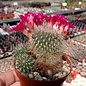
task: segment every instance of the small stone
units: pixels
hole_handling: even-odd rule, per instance
[[[53,77],[53,81],[54,80],[60,79],[58,78],[59,74],[55,74]]]
[[[63,76],[62,72],[59,72],[58,78],[62,78]]]
[[[29,78],[33,78],[34,77],[33,74],[29,74]]]
[[[78,74],[77,73],[76,78],[80,78],[81,76],[82,75]]]
[[[68,62],[64,61],[63,60],[63,64],[66,64]]]
[[[77,86],[77,81],[76,83],[73,79],[71,82],[71,86]]]
[[[84,72],[86,72],[86,68],[84,68],[80,69]]]
[[[62,70],[66,72],[69,72],[70,71],[70,67],[66,66],[63,66]]]
[[[67,68],[68,66],[69,68],[69,64],[68,64],[63,65]]]
[[[74,70],[79,73],[82,71],[79,69]]]
[[[47,72],[50,77],[52,75],[52,71],[50,70],[47,71]]]
[[[66,76],[67,73],[65,72],[64,71],[62,75],[64,76],[62,77]]]
[[[40,74],[37,72],[32,73],[35,75],[33,76],[36,76]]]
[[[35,75],[35,80],[39,80],[42,81],[44,79],[40,76],[42,75],[37,75],[36,77]]]
[[[81,66],[83,64],[79,62],[78,61],[78,66]]]
[[[73,71],[77,70],[75,69],[77,68],[72,68]]]
[[[77,69],[81,69],[82,67],[83,66],[78,66],[80,65],[76,66]]]
[[[79,73],[83,76],[86,76],[86,73],[84,72]]]
[[[47,78],[46,77],[42,77],[44,81],[47,81]]]
[[[51,81],[52,79],[52,71],[51,70],[47,70],[48,77]]]

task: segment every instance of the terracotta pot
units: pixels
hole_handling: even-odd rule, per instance
[[[69,59],[66,55],[63,56],[64,60],[65,60],[69,63],[67,64],[70,64],[70,72],[64,77],[57,80],[45,81],[40,81],[28,78],[24,77],[26,76],[20,75],[22,74],[15,69],[15,71],[20,80],[20,82],[21,86],[62,86],[63,82],[65,81],[67,77],[70,73],[72,68],[71,65],[71,63]]]

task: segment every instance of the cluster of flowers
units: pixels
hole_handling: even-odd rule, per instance
[[[43,28],[44,24],[47,28],[51,29],[54,29],[58,31],[60,32],[58,33],[63,33],[63,35],[66,35],[68,32],[70,28],[74,28],[74,27],[71,23],[66,20],[65,16],[58,14],[56,14],[48,16],[44,15],[42,12],[36,13],[29,12],[24,15],[20,15],[20,22],[15,25],[14,27],[10,28],[9,32],[10,31],[17,31],[21,32],[26,35],[28,35],[28,31],[27,28],[31,31],[33,31],[35,28],[35,26],[38,27],[42,26]]]

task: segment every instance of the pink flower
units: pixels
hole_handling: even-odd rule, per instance
[[[10,28],[9,32],[16,31],[21,32],[26,35],[28,35],[28,32],[25,27],[24,22],[20,22],[18,23],[17,24],[17,25],[11,28]]]
[[[48,28],[52,28],[53,26],[53,17],[51,16],[45,16],[45,18]]]
[[[43,23],[44,16],[43,12],[39,12],[39,13],[34,15],[34,22],[37,26],[41,26]]]
[[[65,24],[66,24],[66,20],[64,16],[57,14],[56,13],[53,17],[54,21],[54,24],[57,28],[60,34],[61,32],[62,34]]]
[[[59,18],[61,18],[61,20],[65,20],[66,22],[66,19],[64,15],[59,15]]]
[[[26,17],[22,15],[18,16],[20,17],[20,21],[24,21],[23,22],[27,19],[24,18]]]
[[[56,14],[54,15],[52,20],[53,24],[58,25],[60,24],[59,18],[59,14]]]
[[[71,23],[66,21],[65,18],[61,18],[60,23],[60,29],[59,27],[61,34],[62,32],[63,36],[67,35],[68,31],[69,33],[70,28],[74,28],[74,27]]]
[[[25,21],[27,24],[30,31],[33,31],[34,29],[34,14],[30,12],[29,11],[26,15],[25,13]]]
[[[64,30],[64,26],[65,27],[63,23],[62,25],[60,25],[59,29],[59,33],[62,34]]]
[[[65,25],[67,21],[66,20],[64,16],[62,15],[59,16],[60,25],[63,24],[61,25]]]
[[[75,29],[75,28],[74,24],[73,26],[71,22],[67,22],[67,26],[68,24],[70,28]]]
[[[31,12],[29,12],[24,15],[20,15],[20,21],[21,22],[17,23],[17,25],[9,29],[11,30],[8,31],[18,31],[24,33],[26,36],[28,33],[29,32],[25,29],[29,29],[31,31],[35,30],[34,29],[34,23],[38,26],[42,26],[45,18],[46,22],[47,25],[45,26],[49,26],[47,27],[51,29],[52,28],[56,30],[57,31],[59,32],[57,33],[63,33],[63,35],[67,35],[67,34],[71,27],[72,28],[76,28],[69,22],[67,22],[66,18],[62,15],[56,14],[53,16],[46,16],[42,13],[44,12],[40,12],[36,14]]]
[[[58,31],[59,29],[60,23],[59,14],[55,14],[53,17],[52,22],[53,20],[53,28]]]
[[[53,24],[54,24],[58,21],[59,15],[60,14],[55,14],[52,19]]]
[[[16,26],[14,26],[12,27],[7,31],[10,32],[15,31]]]
[[[69,33],[70,28],[75,28],[70,22],[66,22],[66,24],[63,30],[64,35],[67,35],[68,31]]]
[[[65,24],[66,26],[66,21],[64,20],[60,20],[59,29],[61,34],[62,33],[64,32]]]
[[[66,36],[69,30],[69,26],[68,25],[64,27],[63,31],[63,35]]]

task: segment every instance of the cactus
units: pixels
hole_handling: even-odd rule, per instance
[[[32,56],[28,55],[27,52],[27,48],[24,46],[23,46],[20,48],[15,50],[14,55],[15,58],[16,56],[16,64],[15,62],[16,68],[17,70],[26,76],[28,76],[24,74],[26,74],[33,69],[34,63],[34,58],[33,60]]]
[[[59,53],[61,51],[62,45],[62,41],[60,37],[59,38],[58,34],[56,34],[49,32],[45,31],[47,32],[40,30],[42,31],[36,31],[38,32],[34,33],[34,37],[35,35],[36,37],[37,38],[33,39],[33,43],[31,44],[33,44],[33,48],[34,48],[39,51],[45,51],[47,53],[53,53],[51,54]]]
[[[54,73],[58,72],[59,68],[61,68],[63,63],[62,62],[62,57],[63,47],[64,41],[62,37],[56,32],[55,32],[52,30],[47,30],[49,31],[45,30],[45,31],[41,29],[36,29],[38,30],[34,30],[33,33],[31,33],[30,37],[29,35],[29,40],[27,44],[28,52],[33,52],[36,57],[37,58],[35,62],[35,65],[38,69],[39,67],[41,68],[40,71],[37,72],[43,73],[42,72],[44,69],[45,68],[46,71],[49,69],[53,71],[53,73]],[[58,67],[54,67],[55,65],[57,66],[58,64]],[[43,65],[44,67],[42,67]]]
[[[26,43],[25,45],[27,48],[27,50],[24,50],[22,47],[22,53],[19,49],[15,54],[18,58],[17,64],[18,68],[19,69],[24,72],[28,71],[33,69],[38,72],[42,75],[43,75],[47,76],[52,77],[48,75],[53,74],[51,75],[58,73],[59,71],[63,66],[63,61],[62,56],[65,49],[64,50],[65,46],[65,42],[66,43],[64,39],[63,39],[67,34],[70,28],[74,28],[72,24],[70,22],[66,21],[66,18],[64,16],[56,14],[57,15],[51,16],[46,16],[42,13],[34,14],[36,13],[29,12],[27,13],[23,16],[22,14],[20,17],[21,21],[14,27],[13,27],[8,31],[17,31],[21,32],[26,35],[29,39]],[[29,53],[26,53],[27,52]]]
[[[28,42],[29,46],[29,49],[27,50],[33,50],[30,52],[37,52],[35,54],[43,52],[41,53],[44,53],[48,55],[49,54],[54,56],[60,53],[61,52],[63,52],[63,47],[64,41],[62,37],[56,32],[49,30],[51,31],[47,30],[49,31],[45,31],[41,29],[42,30],[34,30],[34,31],[29,38],[29,44]]]

